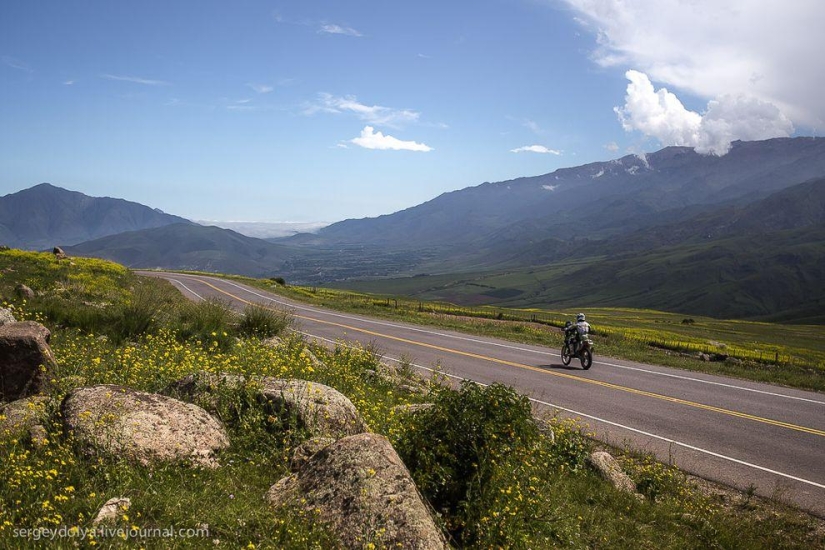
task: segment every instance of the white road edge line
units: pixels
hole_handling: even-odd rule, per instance
[[[559,356],[558,354],[494,342],[487,341],[396,324],[322,310],[306,306],[296,305],[269,297],[227,280],[221,281],[260,298],[288,307],[341,318],[365,322],[377,325],[403,329],[433,335],[465,341],[543,355]],[[694,382],[723,387],[760,394],[800,401],[821,405],[825,405],[825,401],[795,396],[707,380],[627,366],[601,361],[594,361],[594,365],[604,365],[616,368],[641,372],[649,374],[674,378]]]
[[[193,295],[201,300],[205,300],[202,296],[192,290],[179,280],[170,278],[169,280],[180,285],[182,287],[187,291]]]
[[[530,401],[603,423],[656,439],[691,450],[735,463],[822,489],[825,489],[825,485],[791,475],[711,451],[675,440],[604,419],[527,396]],[[423,366],[410,362],[411,366],[459,380],[469,380],[483,386],[489,385]],[[333,341],[326,338],[299,331],[294,331],[299,334],[337,345],[351,346],[345,343]],[[402,361],[391,357],[385,357],[386,359],[397,362]]]

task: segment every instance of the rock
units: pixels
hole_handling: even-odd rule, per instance
[[[11,310],[6,308],[0,308],[0,326],[17,322],[13,315]]]
[[[327,437],[315,437],[305,441],[294,450],[290,462],[290,471],[296,472],[302,468],[311,457],[324,448],[335,442],[335,439]]]
[[[44,396],[34,396],[23,399],[17,400],[7,404],[0,406],[0,437],[5,438],[10,438],[17,437],[29,431],[43,420],[46,414],[46,410],[45,406],[49,399]]]
[[[24,322],[7,324],[0,326],[0,400],[11,401],[44,392],[56,365],[54,357],[48,343],[51,332],[41,324],[31,321]]]
[[[318,452],[310,458],[300,471],[277,482],[267,493],[267,500],[275,507],[287,505],[300,507],[326,525],[339,539],[341,548],[364,548],[369,541],[379,547],[392,548],[447,549],[446,540],[438,528],[418,492],[407,469],[387,439],[381,435],[364,433],[341,439]]]
[[[221,423],[201,408],[166,396],[147,393],[111,384],[75,389],[64,400],[61,407],[64,428],[73,433],[78,442],[90,452],[137,461],[145,465],[160,461],[188,460],[195,464],[212,467],[217,464],[211,459],[213,452],[229,447],[229,439]]]
[[[307,347],[305,347],[301,354],[307,356],[313,368],[317,370],[326,370],[326,364],[322,361]]]
[[[550,421],[549,421],[540,414],[533,413],[533,420],[539,431],[542,435],[544,437],[548,440],[551,445],[555,443],[555,432]]]
[[[356,408],[348,398],[336,390],[320,383],[264,377],[260,379],[262,396],[278,411],[288,417],[295,416],[300,427],[308,429],[313,436],[328,436],[338,438],[369,431]]]
[[[15,288],[15,293],[21,298],[30,299],[35,297],[35,293],[31,288],[26,285],[22,284],[18,284]]]
[[[59,260],[65,259],[68,257],[62,249],[62,248],[58,247],[54,247],[53,249],[53,253],[56,259]]]
[[[104,522],[117,521],[119,515],[127,511],[131,506],[131,500],[128,498],[120,497],[116,497],[108,500],[101,508],[92,523],[94,526]]]
[[[599,475],[611,483],[615,488],[632,494],[636,494],[636,485],[622,469],[614,457],[610,454],[604,451],[597,451],[592,453],[588,459],[589,464],[599,473]]]
[[[273,336],[266,339],[261,342],[264,345],[268,347],[275,348],[279,347],[283,344],[283,340],[277,336]]]
[[[698,356],[701,361],[706,362],[710,362],[711,360],[711,356],[708,354],[704,353],[700,353]]]
[[[37,424],[29,428],[29,434],[32,444],[37,448],[41,448],[45,446],[49,443],[48,434],[44,426]]]

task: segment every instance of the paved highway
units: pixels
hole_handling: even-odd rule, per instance
[[[591,370],[581,370],[576,359],[567,368],[560,363],[559,350],[320,309],[234,282],[210,277],[168,273],[142,272],[146,275],[166,278],[193,301],[217,295],[241,310],[248,302],[291,309],[299,321],[298,329],[309,338],[332,344],[342,340],[376,344],[387,360],[410,359],[421,371],[432,371],[437,364],[447,376],[488,384],[498,382],[512,386],[538,404],[583,420],[602,441],[619,446],[626,444],[655,453],[658,458],[704,478],[744,489],[753,486],[758,494],[787,501],[825,518],[825,395],[788,388],[596,356]]]

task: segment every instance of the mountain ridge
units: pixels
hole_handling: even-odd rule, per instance
[[[0,241],[9,246],[34,250],[74,244],[127,231],[146,229],[174,223],[192,223],[187,220],[138,203],[110,197],[91,197],[80,192],[67,190],[48,183],[42,183],[30,188],[0,197]]]

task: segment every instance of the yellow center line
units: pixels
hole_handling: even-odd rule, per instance
[[[825,437],[825,431],[753,415],[656,393],[592,379],[584,378],[565,373],[552,371],[533,366],[497,358],[454,349],[372,331],[367,329],[301,315],[295,315],[299,318],[358,332],[377,337],[389,339],[408,344],[495,363],[536,372],[625,392],[700,409],[780,427],[815,435]],[[202,279],[196,280],[221,293],[247,304],[253,303],[221,289]]]

